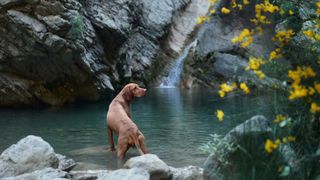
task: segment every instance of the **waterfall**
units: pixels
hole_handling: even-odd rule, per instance
[[[168,76],[162,78],[161,85],[160,83],[160,88],[173,88],[178,86],[180,81],[180,77],[183,67],[184,62],[188,54],[190,49],[196,44],[196,41],[194,41],[187,46],[180,55],[175,61],[175,65],[170,68]]]

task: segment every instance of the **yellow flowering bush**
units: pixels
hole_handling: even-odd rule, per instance
[[[251,23],[230,40],[233,44],[238,46],[242,49],[252,48],[251,44],[255,43],[255,39],[260,37],[265,33],[264,29],[272,29],[274,33],[270,41],[276,47],[266,56],[261,57],[248,55],[248,65],[245,71],[252,71],[259,79],[263,79],[267,76],[273,76],[264,71],[266,66],[272,64],[276,68],[278,62],[287,60],[290,62],[281,80],[283,81],[287,106],[285,108],[278,110],[281,114],[277,114],[273,122],[273,137],[266,138],[264,141],[264,151],[269,156],[277,156],[279,148],[283,145],[290,146],[294,145],[294,151],[298,152],[300,156],[299,161],[313,164],[305,167],[300,166],[303,171],[300,179],[312,179],[311,174],[317,172],[320,178],[320,170],[314,171],[314,167],[320,165],[320,163],[315,161],[308,161],[311,157],[315,157],[315,154],[320,152],[320,56],[320,2],[291,0],[286,1],[276,0],[263,0],[259,1],[239,0],[230,0],[229,6],[220,7],[221,17],[231,13],[237,15],[241,13],[247,8],[254,8],[254,15],[246,19]],[[246,94],[251,92],[250,88],[244,83],[239,83],[239,86],[224,83],[219,86],[219,95],[222,97],[238,88]],[[290,165],[284,163],[278,175],[283,177],[293,175],[288,172]],[[224,115],[223,110],[219,110],[215,112],[219,121],[223,121]],[[311,9],[307,12],[302,8],[311,7]],[[280,23],[279,27],[275,26]],[[308,144],[307,148],[304,144]]]

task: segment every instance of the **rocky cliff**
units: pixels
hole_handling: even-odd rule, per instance
[[[25,106],[46,104],[51,105],[61,105],[79,100],[95,101],[104,97],[120,87],[126,82],[133,81],[146,85],[157,75],[159,67],[163,67],[165,60],[176,55],[185,44],[189,36],[193,33],[196,16],[206,14],[209,5],[207,2],[197,3],[201,0],[165,0],[161,1],[145,0],[103,0],[99,1],[71,0],[0,0],[0,106]],[[179,34],[179,43],[173,43]],[[187,31],[184,27],[190,27]],[[192,22],[190,25],[185,22]]]
[[[252,5],[244,7],[241,13],[235,13],[225,14],[221,13],[221,8],[226,7],[234,11],[231,7],[232,0],[222,0],[212,9],[215,9],[216,13],[210,16],[210,20],[203,24],[197,38],[197,44],[195,48],[190,51],[185,63],[182,79],[181,86],[188,88],[191,88],[200,85],[215,87],[221,82],[232,81],[244,81],[249,82],[259,87],[266,87],[281,86],[280,81],[268,77],[262,80],[258,78],[251,72],[244,70],[248,65],[248,60],[250,56],[266,58],[267,60],[271,51],[275,49],[274,43],[270,40],[273,36],[276,24],[272,24],[264,28],[264,32],[262,36],[257,33],[253,35],[254,40],[252,44],[245,49],[240,46],[231,42],[234,37],[239,35],[245,28],[254,28],[254,25],[250,21],[250,17],[254,17],[255,13],[254,1],[249,1]]]

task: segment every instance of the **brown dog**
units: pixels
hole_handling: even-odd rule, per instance
[[[109,105],[109,109],[107,115],[107,122],[109,141],[110,147],[113,152],[114,150],[113,131],[118,134],[118,140],[117,155],[119,159],[123,159],[128,149],[135,146],[138,150],[141,155],[147,153],[147,149],[145,145],[144,135],[141,133],[136,125],[131,118],[130,106],[130,102],[136,97],[143,97],[146,93],[146,89],[140,88],[137,84],[131,83],[125,86],[121,91],[113,100]]]

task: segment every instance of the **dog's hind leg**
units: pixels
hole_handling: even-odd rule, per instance
[[[141,135],[143,134],[139,135],[138,140],[139,138],[139,143],[142,153],[142,154],[141,153],[140,151],[141,156],[142,155],[143,154],[147,154],[148,152],[147,153],[147,148],[145,144],[145,139],[143,135]]]
[[[109,140],[110,150],[113,151],[115,150],[113,137],[113,133],[112,130],[109,126],[107,127],[108,131],[108,136]]]
[[[125,155],[126,151],[127,153],[128,148],[129,148],[127,143],[125,143],[119,142],[117,149],[117,156],[120,160],[124,159]]]

